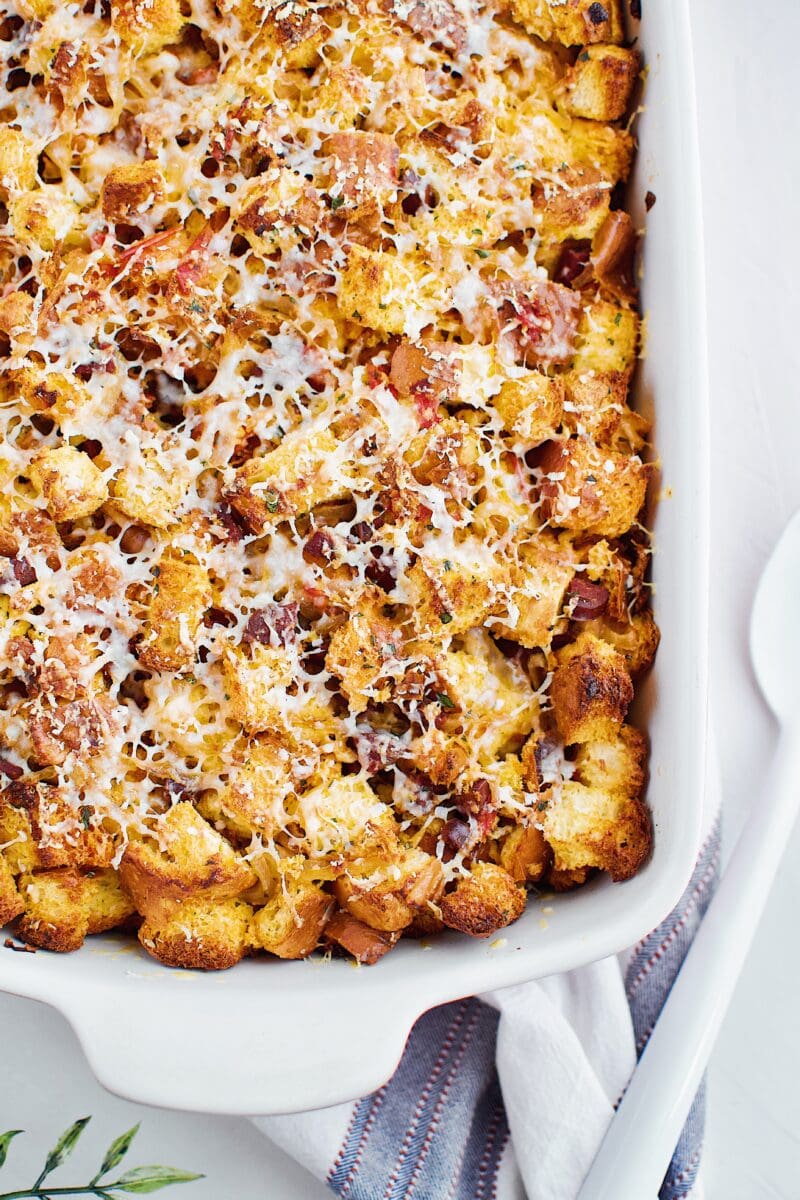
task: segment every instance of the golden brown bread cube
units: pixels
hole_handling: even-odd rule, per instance
[[[512,572],[513,585],[509,597],[509,614],[504,620],[492,625],[496,632],[528,648],[545,647],[550,645],[555,627],[562,611],[566,590],[574,574],[574,569],[559,551],[556,543],[543,539],[525,544],[521,549],[518,562]]]
[[[7,924],[24,910],[24,901],[17,889],[14,876],[4,856],[0,853],[0,926]]]
[[[591,0],[511,0],[511,12],[515,19],[530,33],[545,41],[556,40],[565,45],[582,45],[595,42],[622,42],[624,35],[621,0],[605,0],[601,3],[596,3]]]
[[[551,703],[561,736],[565,744],[613,739],[622,724],[633,697],[633,686],[623,658],[609,645],[593,635],[583,632],[576,641],[565,646],[556,655],[556,665],[550,689]]]
[[[575,777],[577,781],[591,788],[602,788],[627,797],[639,796],[645,785],[647,774],[648,746],[646,736],[630,725],[622,725],[616,738],[602,741],[585,742],[579,746],[574,761]]]
[[[56,522],[76,520],[94,513],[107,500],[108,490],[103,474],[95,465],[88,455],[67,444],[38,453],[31,463],[30,470],[31,480],[44,499],[48,510]]]
[[[497,610],[503,602],[497,591],[507,579],[509,568],[507,563],[489,560],[478,545],[471,554],[466,545],[462,549],[461,561],[420,557],[406,575],[407,595],[413,608],[415,625],[419,633],[437,639],[447,639],[483,623],[487,615]]]
[[[109,866],[114,856],[114,841],[109,831],[96,821],[94,811],[89,805],[76,810],[64,797],[58,788],[39,784],[21,782],[8,785],[0,794],[0,843],[7,844],[3,854],[14,875],[40,869],[68,867],[97,868]]]
[[[649,854],[652,840],[652,829],[649,813],[641,799],[598,787],[593,788],[572,780],[565,782],[551,793],[548,804],[541,817],[544,834],[554,853],[556,870],[572,871],[594,867],[607,871],[616,883],[634,875]]]
[[[149,600],[144,628],[144,638],[137,657],[145,668],[155,670],[179,671],[194,661],[196,652],[195,642],[205,612],[212,604],[212,595],[208,571],[189,556],[176,551],[167,550],[153,569],[153,590]]]
[[[173,470],[168,462],[161,459],[153,449],[146,447],[138,451],[134,457],[122,467],[111,484],[111,491],[116,505],[132,520],[158,528],[166,528],[177,519],[176,511],[187,490],[186,480],[181,473]]]
[[[396,944],[400,936],[399,932],[385,932],[370,927],[351,915],[340,911],[333,914],[328,922],[325,931],[328,942],[338,945],[348,953],[361,965],[373,965]]]
[[[104,216],[110,221],[122,221],[127,218],[141,214],[153,203],[163,199],[165,191],[165,184],[163,176],[155,163],[150,161],[124,164],[112,168],[105,177],[101,189],[101,203]]]
[[[601,618],[587,623],[587,629],[613,646],[624,659],[628,670],[632,676],[637,676],[647,670],[653,663],[660,640],[660,633],[650,609],[631,616],[627,622],[620,623]]]
[[[516,883],[537,883],[543,876],[551,861],[552,855],[542,832],[534,824],[514,826],[502,841],[500,853],[500,864]]]
[[[197,899],[184,902],[163,913],[146,917],[138,932],[139,941],[150,954],[166,965],[204,970],[225,970],[237,964],[249,951],[249,928],[253,913],[252,906],[239,899],[212,901]]]
[[[325,144],[329,170],[328,191],[336,211],[342,219],[357,221],[379,219],[384,205],[394,198],[398,184],[397,170],[399,157],[398,146],[390,135],[369,131],[353,130],[330,135]]]
[[[566,399],[564,411],[564,428],[573,434],[588,435],[598,445],[608,444],[617,432],[624,414],[630,383],[632,368],[618,371],[573,370],[565,373],[564,380]]]
[[[651,468],[639,459],[604,446],[598,446],[588,438],[581,437],[550,443],[540,465],[541,474],[539,492],[543,517],[554,527],[610,538],[620,537],[633,526],[645,502]]]
[[[634,368],[640,337],[640,318],[634,310],[620,306],[609,300],[596,300],[583,310],[578,326],[578,346],[571,365],[573,374],[579,376],[585,373],[630,372]]]
[[[33,142],[22,132],[7,124],[0,128],[0,187],[9,192],[28,191],[34,188],[36,181],[37,157]]]
[[[191,804],[185,801],[177,804],[161,819],[152,834],[152,840],[130,841],[118,869],[123,887],[132,898],[138,912],[158,922],[170,917],[176,904],[193,898],[200,904],[238,897],[254,884],[256,878],[254,872],[223,838],[200,817]]]
[[[370,103],[370,93],[367,78],[356,68],[335,63],[326,72],[313,97],[314,109],[322,114],[332,123],[343,129],[351,127],[368,111]]]
[[[564,81],[565,91],[561,106],[573,116],[600,121],[614,121],[625,115],[634,84],[641,68],[641,56],[637,50],[615,45],[596,44],[583,47]]]
[[[289,879],[283,886],[279,883],[275,894],[264,907],[257,910],[250,925],[249,937],[253,947],[264,950],[282,959],[303,959],[316,949],[334,905],[333,899],[317,885]]]
[[[573,118],[568,131],[569,156],[582,165],[596,169],[605,181],[611,185],[627,180],[630,173],[635,145],[632,135],[624,128],[581,118]]]
[[[529,371],[523,377],[507,380],[492,400],[493,407],[498,413],[506,430],[529,448],[555,437],[563,415],[564,385],[562,377],[549,377],[540,372]]]
[[[478,862],[473,865],[470,874],[460,879],[454,890],[445,894],[439,903],[442,919],[446,926],[475,937],[485,937],[517,920],[521,916],[526,904],[526,892],[513,879],[507,870],[490,862]]]
[[[444,885],[443,869],[439,860],[419,849],[408,848],[388,861],[382,861],[376,856],[367,856],[348,868],[336,881],[334,891],[340,907],[371,927],[386,932],[400,931],[410,924],[419,910],[426,908],[429,902],[438,900]],[[370,887],[371,878],[377,873],[383,876],[380,882]]]
[[[137,54],[149,54],[158,51],[165,45],[176,40],[185,21],[181,11],[180,0],[111,0],[111,19],[113,27],[123,41]]]
[[[342,691],[353,713],[362,712],[370,702],[386,701],[389,696],[387,676],[392,664],[402,653],[403,634],[396,624],[382,614],[381,608],[387,601],[383,592],[376,595],[369,593],[362,595],[347,620],[334,631],[326,657],[326,669],[338,677]]]
[[[319,428],[313,431],[303,428],[286,435],[277,448],[262,456],[251,459],[238,470],[230,496],[231,502],[254,531],[304,513],[323,501],[341,498],[347,494],[347,485],[329,468],[340,444],[329,429]]]
[[[601,178],[599,170],[589,165],[579,169],[563,172],[562,187],[537,192],[534,204],[538,214],[538,231],[544,245],[555,242],[560,243],[570,239],[580,240],[592,239],[605,222],[609,211],[609,189],[606,181]]]
[[[292,680],[292,667],[285,648],[268,646],[256,642],[248,647],[227,647],[223,665],[226,698],[230,701],[232,715],[248,733],[257,733],[281,727],[280,715],[289,705],[286,689]]]
[[[10,219],[16,238],[29,247],[36,247],[49,253],[53,251],[57,243],[62,242],[68,237],[79,211],[75,203],[67,196],[57,192],[50,194],[39,191],[20,194],[9,206]]]
[[[337,306],[342,317],[386,334],[404,334],[408,322],[420,324],[419,317],[422,311],[417,294],[421,267],[417,267],[415,260],[402,260],[399,256],[367,249],[356,243],[347,248],[347,261],[340,277],[337,295]]]
[[[16,930],[21,939],[33,945],[60,952],[68,952],[79,948],[87,935],[102,932],[119,926],[133,914],[134,907],[121,889],[117,873],[110,869],[86,872],[66,868],[21,875],[18,881],[18,888],[24,903],[24,911],[17,921]]]

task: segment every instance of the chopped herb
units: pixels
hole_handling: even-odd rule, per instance
[[[90,819],[93,812],[93,808],[86,806],[82,806],[79,811],[83,827],[88,830],[90,827]]]
[[[448,709],[454,709],[455,705],[451,698],[445,693],[437,693],[437,698],[441,707]]]
[[[388,305],[387,304],[383,302],[379,302],[379,309],[383,311],[387,309]]]
[[[584,50],[578,57],[578,61],[584,62],[588,62],[590,60],[590,56],[588,52]]]
[[[620,311],[615,316],[614,321],[615,327],[620,325],[622,315]]]
[[[334,211],[338,210],[342,206],[344,202],[344,196],[340,196],[332,197],[330,200],[330,208]]]
[[[483,249],[477,248],[476,247],[475,252],[481,259],[485,259],[489,256],[487,251]]]
[[[362,318],[360,312],[357,310],[353,310],[353,314],[352,312],[353,319],[360,321]]]
[[[449,559],[445,559],[443,563],[444,572],[448,572],[452,570],[452,563]]]
[[[445,624],[449,624],[452,620],[452,614],[447,611],[443,611],[440,615],[440,619],[441,623]]]
[[[279,499],[277,494],[272,491],[267,491],[264,498],[267,509],[270,513],[274,513],[278,510]]]
[[[536,807],[538,812],[542,812],[547,810],[548,806],[548,801],[539,801]]]
[[[483,236],[483,232],[481,228],[476,228],[471,231],[471,236],[476,237]]]
[[[190,311],[197,313],[203,313],[203,307],[200,301],[193,299],[190,304]]]

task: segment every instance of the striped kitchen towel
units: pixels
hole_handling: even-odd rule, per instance
[[[708,829],[693,875],[677,906],[663,922],[628,953],[561,975],[435,1008],[416,1021],[395,1076],[381,1089],[357,1101],[310,1113],[257,1119],[257,1126],[346,1200],[543,1200],[573,1200],[647,1039],[713,892],[718,866],[720,843],[718,816]],[[703,1142],[703,1091],[696,1099],[660,1194],[662,1200],[699,1200],[697,1179]]]

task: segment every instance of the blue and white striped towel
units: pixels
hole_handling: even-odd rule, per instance
[[[256,1119],[258,1127],[346,1200],[525,1200],[574,1200],[605,1131],[713,893],[720,850],[719,817],[710,824],[692,877],[676,908],[655,930],[619,959],[610,958],[572,972],[433,1009],[415,1023],[396,1074],[383,1088],[357,1101],[306,1114]],[[704,1095],[700,1090],[661,1191],[661,1200],[698,1200],[697,1180],[703,1139]]]

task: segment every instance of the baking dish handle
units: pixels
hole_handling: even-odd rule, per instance
[[[317,988],[294,996],[288,1010],[285,998],[270,1002],[269,979],[259,991],[248,989],[247,1004],[237,993],[226,1012],[224,978],[193,980],[177,987],[145,986],[152,980],[139,980],[120,1006],[118,991],[83,993],[78,1004],[60,1004],[77,1034],[94,1074],[108,1090],[137,1102],[176,1109],[243,1115],[266,1115],[301,1111],[352,1099],[376,1089],[390,1077],[398,1063],[413,1022],[426,1007],[425,998],[407,999],[405,1010],[394,1001],[390,1009],[366,996],[354,1000],[352,992],[338,1006],[321,1009]],[[286,1011],[291,1011],[291,1024],[287,1027]]]

